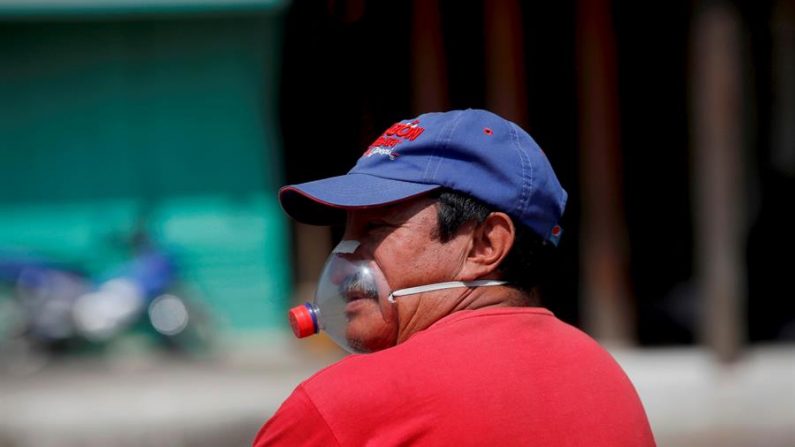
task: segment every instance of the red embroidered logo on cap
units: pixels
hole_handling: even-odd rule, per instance
[[[387,155],[391,161],[400,155],[394,151],[394,147],[405,141],[414,141],[425,129],[419,126],[419,121],[416,120],[409,123],[395,123],[373,142],[363,154],[362,157],[370,157],[374,155]]]

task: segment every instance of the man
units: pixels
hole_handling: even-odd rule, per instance
[[[484,110],[468,110],[426,114],[394,125],[374,141],[347,175],[282,188],[279,201],[290,216],[308,224],[327,224],[345,220],[344,240],[331,256],[318,287],[318,300],[292,312],[294,329],[303,334],[326,328],[346,349],[367,354],[349,356],[303,382],[259,432],[254,445],[522,445],[545,446],[651,446],[655,443],[643,408],[630,381],[609,354],[585,334],[560,321],[540,305],[538,285],[549,250],[553,250],[562,232],[558,225],[567,197],[545,156],[530,136],[514,124]]]

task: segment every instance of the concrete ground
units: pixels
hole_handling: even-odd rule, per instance
[[[711,354],[702,349],[611,350],[632,380],[644,404],[659,446],[699,447],[704,446],[739,447],[795,447],[795,345],[753,347],[736,363],[727,366],[716,362]]]
[[[257,430],[299,381],[339,358],[339,352],[322,349],[305,350],[294,341],[273,334],[246,348],[228,349],[226,354],[203,360],[183,361],[160,355],[115,355],[108,359],[75,361],[48,366],[29,375],[0,375],[0,447],[143,446],[248,446]],[[723,366],[713,362],[709,354],[700,349],[611,350],[635,384],[644,403],[659,445],[679,447],[702,446],[746,446],[795,447],[795,346],[754,347],[736,364]]]

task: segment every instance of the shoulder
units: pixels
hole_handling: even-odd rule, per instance
[[[262,447],[274,445],[339,445],[339,442],[330,427],[300,384],[282,404],[275,414],[262,426],[253,443],[253,447]]]
[[[346,397],[350,399],[356,397],[358,391],[364,392],[371,387],[377,387],[390,373],[394,373],[395,366],[406,354],[391,352],[397,348],[393,348],[384,351],[368,354],[353,354],[319,371],[304,381],[301,385],[308,395],[321,400],[328,390],[334,390],[335,398]]]
[[[462,376],[479,376],[481,363],[472,366],[471,358],[489,359],[498,363],[500,357],[508,360],[517,358],[517,350],[525,350],[548,336],[557,339],[566,339],[560,343],[569,347],[573,338],[591,339],[584,334],[560,321],[549,310],[537,308],[512,308],[457,312],[436,322],[430,327],[414,335],[407,341],[391,348],[371,354],[352,355],[320,371],[301,384],[320,409],[354,405],[365,407],[381,404],[395,404],[397,400],[422,393],[439,393],[450,387],[444,385],[459,382]],[[416,387],[417,382],[435,386]],[[527,343],[518,343],[516,339],[526,339]],[[485,373],[480,377],[491,377]]]
[[[631,425],[645,417],[633,388],[611,356],[586,334],[556,318],[545,309],[505,308],[452,314],[397,346],[377,353],[350,356],[318,372],[300,385],[302,397],[342,445],[356,445],[367,439],[378,445],[403,445],[422,439],[466,442],[472,435],[499,444],[511,439],[531,439],[571,425],[575,421],[584,428],[582,432],[599,433],[598,427],[614,425],[619,421]],[[512,424],[517,418],[527,421],[522,427]],[[505,413],[506,404],[513,412]]]

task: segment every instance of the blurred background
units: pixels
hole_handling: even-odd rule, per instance
[[[637,386],[660,446],[795,446],[795,294],[789,285],[795,241],[791,198],[795,196],[795,2],[791,0],[656,2],[592,0],[537,2],[513,0],[0,0],[0,446],[245,446],[297,383],[344,355],[325,338],[294,341],[284,318],[291,304],[311,299],[324,259],[339,236],[339,229],[302,226],[287,220],[275,197],[280,185],[345,173],[374,138],[392,123],[424,112],[461,108],[487,108],[525,127],[543,148],[570,194],[556,274],[548,280],[545,304],[563,320],[583,328],[611,350]]]

